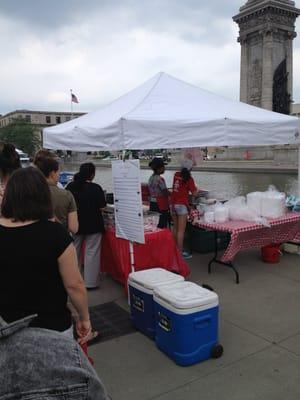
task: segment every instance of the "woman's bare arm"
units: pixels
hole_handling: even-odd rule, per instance
[[[78,230],[79,226],[78,221],[78,216],[77,211],[73,211],[68,214],[68,229],[72,234],[76,234]]]
[[[61,275],[65,288],[68,294],[73,305],[78,313],[81,320],[89,320],[88,304],[86,288],[78,267],[77,257],[74,245],[71,243],[62,254],[58,259],[60,275]]]

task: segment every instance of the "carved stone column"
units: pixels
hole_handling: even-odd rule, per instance
[[[238,41],[241,43],[241,65],[240,88],[240,100],[244,102],[271,110],[274,109],[273,99],[278,97],[278,93],[273,93],[274,90],[279,90],[277,85],[274,86],[274,75],[281,63],[285,60],[286,66],[286,73],[284,85],[287,91],[285,98],[292,100],[292,62],[293,58],[292,54],[293,48],[292,41],[296,37],[295,28],[295,20],[300,13],[299,9],[295,7],[295,2],[288,0],[248,0],[245,5],[240,8],[240,12],[232,19],[238,24],[240,29]]]
[[[273,36],[273,32],[269,31],[263,32],[262,39],[262,76],[261,85],[262,83],[261,90],[261,102],[260,106],[265,109],[272,110],[273,108],[273,57],[272,57],[274,45]]]
[[[240,100],[246,103],[247,103],[248,98],[247,97],[248,77],[248,68],[249,64],[248,59],[248,44],[246,39],[242,42],[240,38],[241,44],[241,53],[240,74]]]

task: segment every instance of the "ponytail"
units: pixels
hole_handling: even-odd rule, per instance
[[[191,175],[190,170],[189,170],[186,168],[182,168],[181,171],[181,176],[184,183],[188,182],[188,181],[191,177]]]
[[[74,180],[75,186],[77,190],[81,188],[87,180],[92,180],[95,175],[95,165],[92,163],[84,163],[80,165],[80,167],[79,172],[74,175]]]

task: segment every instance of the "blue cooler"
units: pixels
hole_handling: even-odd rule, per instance
[[[74,176],[74,172],[62,171],[59,175],[59,182],[64,186],[65,186],[70,182],[72,181]]]
[[[154,300],[156,324],[156,334],[155,339],[157,347],[165,353],[178,364],[184,366],[191,365],[210,358],[211,357],[217,358],[221,356],[223,352],[222,346],[218,344],[218,314],[219,310],[217,294],[209,290],[203,288],[194,283],[185,281],[166,287],[160,287],[155,289],[154,296]]]
[[[143,333],[153,339],[155,336],[155,323],[154,312],[153,293],[154,289],[166,285],[173,284],[184,281],[184,277],[160,268],[151,269],[140,271],[130,273],[128,279],[128,288],[132,322],[135,327]]]

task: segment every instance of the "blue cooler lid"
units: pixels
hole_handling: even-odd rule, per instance
[[[72,180],[74,176],[74,172],[65,171],[61,171],[63,172],[60,172],[59,177],[59,182],[63,185],[65,185],[71,181],[72,181]]]
[[[165,287],[159,287],[154,290],[154,301],[155,301],[169,309],[182,311],[182,313],[186,313],[205,310],[206,309],[218,306],[219,302],[218,299],[218,295],[214,292],[206,289],[192,282],[184,281]]]
[[[154,268],[130,273],[128,279],[128,284],[134,286],[143,287],[151,291],[155,288],[161,286],[161,285],[172,284],[185,281],[183,277],[179,275],[166,270],[161,268]]]

